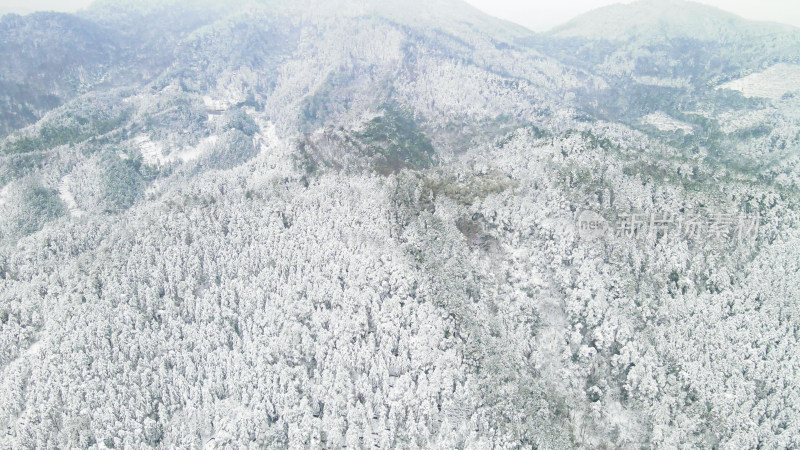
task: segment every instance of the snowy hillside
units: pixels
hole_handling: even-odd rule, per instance
[[[800,66],[796,65],[781,64],[777,64],[761,72],[752,74],[740,79],[728,82],[718,87],[721,89],[728,89],[742,92],[747,97],[757,97],[777,99],[788,93],[797,93],[800,89]]]
[[[162,1],[103,0],[78,15],[35,15],[0,19],[0,140],[0,448],[404,448],[478,449],[501,448],[800,448],[800,399],[796,385],[800,322],[800,96],[795,94],[800,39],[791,28],[752,23],[697,4],[648,0],[594,11],[549,34],[535,35],[454,0],[290,0]]]

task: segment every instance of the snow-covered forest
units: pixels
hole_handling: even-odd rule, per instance
[[[40,13],[0,18],[0,183],[0,448],[553,448],[800,448],[800,353],[800,93],[794,80],[800,70],[800,29],[751,22],[691,3],[669,0],[669,15],[653,0],[596,11],[547,34],[536,34],[485,15],[456,0],[150,1],[102,0],[79,14]],[[632,216],[668,218],[673,225],[582,234],[582,212],[606,223],[622,223]],[[686,229],[694,218],[706,218],[705,227]],[[597,24],[618,24],[611,34]]]

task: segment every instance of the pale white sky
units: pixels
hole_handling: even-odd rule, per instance
[[[632,0],[465,0],[469,3],[490,14],[525,26],[535,31],[544,31],[563,23],[580,14],[599,7],[615,3],[628,3]],[[737,14],[750,19],[780,22],[800,27],[800,0],[696,0]],[[93,0],[0,0],[0,12],[16,12],[23,13],[40,10],[74,11],[88,6]]]

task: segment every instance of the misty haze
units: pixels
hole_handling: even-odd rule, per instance
[[[708,5],[677,0],[643,0],[594,9],[542,33],[496,17],[460,0],[99,0],[74,12],[5,13],[0,24],[0,448],[536,449],[611,448],[800,449],[800,29],[790,25],[798,7],[786,1],[787,24],[747,19]],[[26,12],[24,3],[8,3],[0,11]]]

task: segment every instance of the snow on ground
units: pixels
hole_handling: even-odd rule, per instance
[[[752,74],[743,78],[726,83],[718,87],[718,89],[727,89],[740,91],[747,97],[756,97],[778,99],[786,93],[800,90],[800,66],[781,63],[773,66],[761,72]]]
[[[228,110],[234,105],[242,101],[242,100],[233,95],[229,95],[225,98],[214,98],[210,96],[204,96],[203,100],[209,120],[213,119]]]
[[[73,194],[69,189],[69,185],[71,184],[71,175],[67,175],[62,178],[59,184],[58,188],[59,196],[63,202],[67,205],[70,215],[74,217],[81,217],[84,213],[78,207],[77,203]]]
[[[738,111],[728,112],[720,115],[718,118],[721,130],[726,133],[733,133],[737,131],[755,126],[769,120],[769,116],[774,113],[774,109],[760,109],[762,110],[742,111]]]
[[[138,136],[133,139],[133,141],[139,148],[145,163],[152,165],[159,165],[164,162],[163,145],[152,141],[146,136]]]
[[[197,146],[183,149],[176,153],[171,154],[168,158],[171,161],[178,161],[186,162],[195,160],[208,153],[210,153],[217,142],[218,138],[216,135],[212,135],[201,140]]]
[[[203,139],[199,142],[197,146],[185,148],[164,156],[164,148],[163,144],[151,140],[146,136],[138,136],[132,140],[139,148],[145,163],[151,165],[161,165],[174,162],[186,162],[195,160],[212,150],[217,141],[218,136],[210,136]]]
[[[227,101],[215,99],[209,96],[204,96],[203,99],[204,104],[207,110],[214,112],[220,112],[229,109],[229,105]]]
[[[8,190],[10,186],[10,184],[8,184],[0,190],[0,206],[4,205],[6,203],[8,195]]]
[[[257,165],[257,170],[252,176],[250,187],[258,189],[272,184],[277,180],[282,179],[295,172],[296,168],[293,158],[294,147],[288,140],[279,137],[275,123],[256,116],[255,120],[260,130],[254,137],[254,144],[259,151],[260,164]]]
[[[693,134],[693,127],[689,124],[678,120],[662,112],[657,112],[644,117],[643,122],[654,126],[662,131],[682,131],[688,134]]]
[[[259,132],[254,137],[254,143],[256,147],[261,152],[280,143],[281,141],[277,134],[276,128],[273,123],[256,118],[256,123],[259,128]]]
[[[30,345],[24,352],[25,357],[26,356],[33,356],[37,354],[41,349],[42,347],[42,343],[41,339],[38,339]]]
[[[254,143],[260,154],[271,161],[272,167],[279,161],[284,161],[290,159],[293,152],[292,146],[287,142],[278,136],[277,129],[274,123],[257,118],[256,121],[260,131],[254,137]]]
[[[634,81],[640,84],[654,86],[676,88],[685,88],[689,86],[690,82],[689,78],[662,78],[650,76],[634,76]]]

